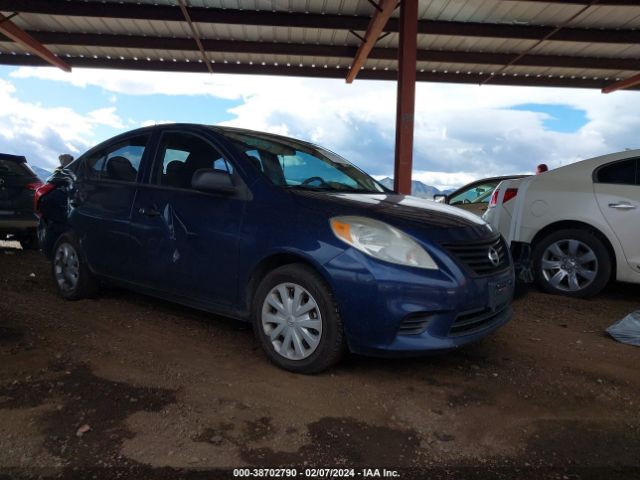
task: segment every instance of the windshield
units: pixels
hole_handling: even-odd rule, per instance
[[[226,129],[221,132],[234,143],[237,148],[249,157],[254,166],[274,184],[282,187],[323,191],[336,191],[356,193],[380,193],[388,191],[372,178],[338,155],[327,150],[290,139],[252,132],[236,131]]]

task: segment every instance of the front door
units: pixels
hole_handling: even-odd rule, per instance
[[[624,251],[627,261],[636,272],[640,270],[640,175],[640,159],[631,159],[613,163],[600,168],[596,173],[595,177],[594,190],[599,207],[609,225],[617,237]]]
[[[236,175],[230,162],[221,155],[217,148],[207,140],[195,134],[169,131],[162,134],[148,185],[141,185],[136,196],[132,217],[132,234],[138,246],[135,263],[139,264],[137,282],[143,285],[202,302],[232,305],[236,299],[238,251],[239,238],[245,203],[244,197],[231,193],[214,194],[197,191],[191,188],[191,180],[195,171],[204,168],[212,168],[224,171],[231,176]]]

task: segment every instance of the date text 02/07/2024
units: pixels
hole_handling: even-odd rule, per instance
[[[359,469],[347,468],[306,468],[302,471],[295,468],[242,468],[233,470],[233,478],[294,478],[299,476],[306,478],[354,478],[358,477],[363,478],[400,478],[400,473],[396,470],[373,468],[363,468]]]

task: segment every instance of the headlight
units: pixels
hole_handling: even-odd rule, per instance
[[[341,216],[330,219],[331,228],[338,238],[360,251],[374,258],[396,264],[428,269],[439,269],[432,257],[417,243],[407,235],[395,228],[385,223],[364,217],[354,216]]]

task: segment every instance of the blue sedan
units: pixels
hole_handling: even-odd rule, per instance
[[[95,295],[101,283],[111,283],[190,306],[251,322],[258,340],[270,360],[286,370],[305,373],[319,372],[336,363],[345,351],[374,355],[411,355],[455,349],[485,336],[510,320],[514,277],[512,262],[504,241],[477,216],[445,205],[393,193],[346,160],[322,147],[286,137],[234,128],[184,124],[154,126],[125,133],[95,147],[55,174],[36,193],[41,248],[52,261],[53,278],[62,297],[73,300]]]

